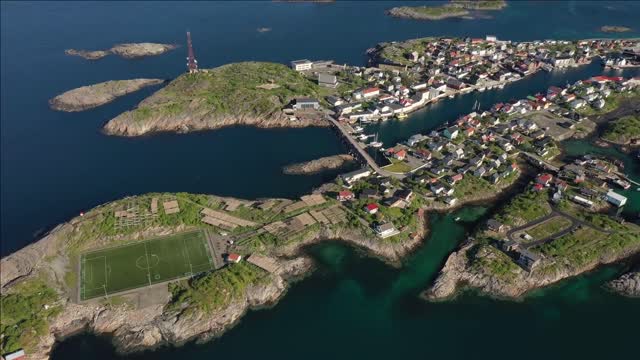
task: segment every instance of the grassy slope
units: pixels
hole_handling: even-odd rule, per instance
[[[508,225],[512,225],[523,224],[534,220],[550,213],[551,209],[547,201],[548,197],[547,191],[533,192],[535,191],[528,191],[513,198],[509,204],[501,210],[496,219]]]
[[[629,115],[614,121],[609,124],[603,136],[604,139],[618,143],[626,143],[635,138],[640,138],[640,116]]]
[[[39,279],[34,279],[16,286],[10,294],[3,294],[1,298],[2,308],[2,316],[0,320],[0,331],[2,335],[1,343],[2,347],[0,352],[4,354],[23,348],[28,350],[37,343],[38,338],[47,333],[49,319],[57,314],[62,309],[54,303],[58,300],[58,295],[54,290],[47,286],[45,282]]]
[[[241,262],[224,268],[221,270],[205,274],[199,277],[174,283],[170,283],[169,287],[172,295],[172,300],[168,306],[170,310],[180,308],[184,306],[189,311],[199,310],[208,313],[222,308],[229,305],[234,300],[239,299],[245,295],[246,288],[251,285],[267,281],[270,277],[265,271],[255,266],[245,262]]]
[[[137,121],[144,121],[152,117],[177,115],[187,110],[191,113],[203,114],[208,116],[236,114],[263,116],[273,115],[294,98],[302,96],[319,97],[320,89],[318,85],[305,78],[299,73],[281,64],[257,62],[243,62],[225,65],[214,69],[202,71],[195,74],[183,74],[149,98],[142,102],[138,108],[132,111],[133,118]],[[271,84],[278,86],[271,89],[259,87]]]

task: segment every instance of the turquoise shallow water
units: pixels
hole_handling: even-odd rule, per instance
[[[168,348],[121,358],[138,360],[201,359],[236,357],[246,359],[258,357],[288,359],[345,359],[362,358],[381,359],[405,357],[427,359],[499,358],[540,359],[592,359],[632,357],[636,352],[637,325],[640,320],[640,302],[607,293],[600,285],[620,273],[621,266],[607,267],[597,271],[530,294],[521,302],[495,300],[467,291],[452,301],[429,303],[418,298],[418,294],[436,275],[444,260],[474,225],[474,221],[488,215],[487,208],[471,207],[447,216],[435,216],[431,224],[432,231],[424,246],[407,259],[403,267],[396,269],[338,242],[321,244],[309,250],[319,265],[319,269],[309,278],[293,286],[282,301],[273,308],[249,313],[240,324],[219,339],[201,345],[191,344],[178,348]],[[107,339],[82,334],[68,340],[54,351],[52,360],[91,358],[96,360],[117,359]],[[453,221],[458,215],[464,222]]]

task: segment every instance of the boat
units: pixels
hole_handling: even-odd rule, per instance
[[[448,99],[453,99],[455,95],[454,94],[447,96],[450,98]]]
[[[353,129],[355,133],[358,133],[363,131],[364,129],[363,127],[359,126],[355,126]]]
[[[499,90],[500,89],[503,89],[505,85],[503,84],[502,84],[498,85]]]
[[[358,139],[363,141],[367,139],[369,136],[365,134],[362,134],[357,137]]]
[[[483,92],[487,89],[484,87],[480,87],[482,88],[478,88],[479,93],[480,92]]]
[[[378,141],[378,134],[377,132],[374,138],[374,139],[375,140],[368,145],[375,148],[379,148],[383,146],[383,143]]]
[[[615,184],[626,190],[630,188],[631,186],[632,185],[628,182],[620,179],[618,179],[614,181]]]
[[[408,116],[408,115],[404,113],[400,113],[396,115],[397,119],[401,120],[407,118]]]
[[[454,219],[456,222],[461,220],[461,218],[459,217],[457,217]]]

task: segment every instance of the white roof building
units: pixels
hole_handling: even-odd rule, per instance
[[[606,200],[614,205],[618,207],[624,206],[625,205],[627,201],[627,197],[624,196],[617,193],[612,190],[610,190],[606,195]]]

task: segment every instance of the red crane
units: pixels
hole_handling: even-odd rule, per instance
[[[187,65],[189,73],[194,73],[198,71],[198,67],[196,58],[195,57],[192,45],[191,36],[189,31],[185,34],[187,34],[187,44],[188,50]]]

